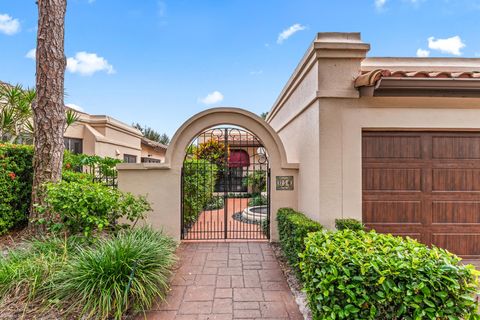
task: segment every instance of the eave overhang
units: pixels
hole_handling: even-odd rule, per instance
[[[369,97],[376,96],[384,97],[389,96],[396,97],[400,96],[421,97],[480,97],[480,78],[416,78],[394,77],[386,77],[378,80],[374,85],[368,86],[363,86],[359,87],[360,95]]]

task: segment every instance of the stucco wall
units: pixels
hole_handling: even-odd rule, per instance
[[[298,184],[298,209],[314,219],[320,220],[320,186],[319,171],[320,167],[319,162],[320,153],[319,142],[319,104],[316,102],[298,116],[292,119],[290,123],[280,131],[278,133],[285,147],[288,157],[290,161],[299,163]]]
[[[161,160],[163,163],[165,159],[166,150],[164,149],[156,149],[148,145],[144,144],[142,144],[141,157],[156,159]]]
[[[272,128],[256,115],[243,109],[233,108],[214,108],[200,113],[187,120],[178,130],[174,136],[167,150],[165,163],[123,164],[118,165],[119,174],[118,179],[120,189],[136,194],[147,195],[152,204],[153,210],[147,217],[146,222],[157,228],[162,228],[176,239],[180,239],[181,212],[180,201],[181,169],[187,148],[192,139],[204,130],[222,124],[235,125],[246,129],[256,135],[266,148],[269,155],[269,159],[271,174],[270,199],[271,197],[270,228],[271,240],[278,241],[278,232],[276,220],[276,214],[279,208],[284,207],[297,208],[298,172],[298,165],[287,161],[286,154],[281,140]],[[275,189],[276,176],[294,176],[294,190],[284,191]]]

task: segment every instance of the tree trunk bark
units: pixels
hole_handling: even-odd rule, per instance
[[[36,98],[32,106],[35,131],[34,132],[34,158],[33,163],[34,173],[32,191],[32,205],[31,216],[32,220],[38,219],[38,213],[33,204],[44,204],[42,188],[46,182],[55,182],[61,180],[62,165],[64,149],[64,130],[66,125],[64,101],[64,76],[66,64],[66,59],[64,53],[64,25],[66,9],[66,0],[38,0],[38,25],[36,55]]]

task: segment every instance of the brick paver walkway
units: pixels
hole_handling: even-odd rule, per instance
[[[147,319],[175,320],[208,320],[253,319],[292,319],[299,320],[303,318],[289,289],[282,271],[269,244],[265,242],[213,243],[183,243],[178,250],[180,261],[172,280],[172,287],[165,302],[155,306],[153,311],[148,312]]]

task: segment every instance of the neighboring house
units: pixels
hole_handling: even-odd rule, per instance
[[[164,162],[167,146],[161,143],[142,137],[141,140],[141,163],[159,163]]]
[[[377,231],[410,236],[428,244],[434,244],[466,257],[480,256],[480,59],[470,58],[366,58],[370,45],[361,41],[359,33],[319,33],[301,61],[270,111],[266,120],[279,135],[285,147],[289,162],[299,163],[297,186],[299,209],[328,227],[333,227],[335,218],[356,217]]]
[[[158,144],[143,137],[140,131],[111,117],[103,115],[92,115],[82,112],[76,111],[80,118],[74,124],[67,128],[65,135],[65,148],[74,153],[81,153],[119,159],[127,163],[139,163],[146,159],[150,162],[159,162],[163,160],[166,149],[166,146]]]
[[[226,179],[222,173],[218,176],[215,188],[215,192],[226,192],[242,193],[253,192],[247,181],[247,177],[255,172],[266,172],[268,169],[268,157],[265,150],[262,146],[261,142],[251,132],[238,128],[213,128],[202,133],[195,142],[200,145],[211,140],[215,140],[222,144],[227,146],[227,164],[229,171]]]

